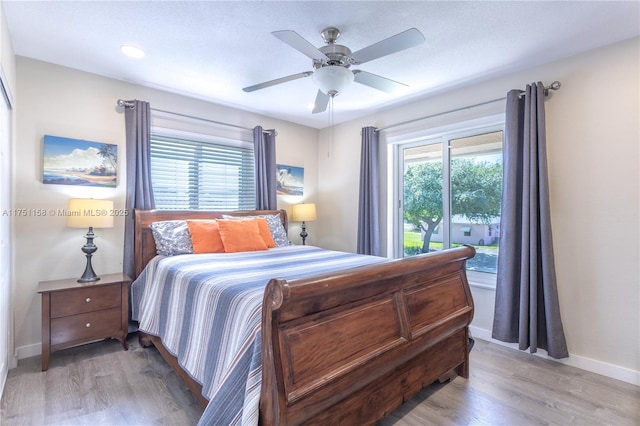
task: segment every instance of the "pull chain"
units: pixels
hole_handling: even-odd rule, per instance
[[[332,148],[333,140],[333,110],[334,106],[333,105],[335,94],[331,94],[330,96],[329,103],[329,140],[327,146],[327,157],[330,157],[330,153]]]

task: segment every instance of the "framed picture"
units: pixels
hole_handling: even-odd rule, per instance
[[[116,188],[117,184],[117,145],[112,144],[45,135],[44,138],[42,183],[47,184],[110,187]]]
[[[276,165],[277,171],[276,187],[278,195],[289,195],[302,196],[304,189],[304,168],[300,167],[278,164]]]

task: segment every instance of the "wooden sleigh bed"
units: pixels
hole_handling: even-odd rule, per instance
[[[259,424],[264,425],[332,424],[351,425],[374,424],[434,381],[469,375],[469,325],[473,316],[473,302],[466,275],[465,262],[476,253],[471,246],[449,250],[290,280],[274,277],[267,283],[261,309],[261,339],[260,350],[262,367],[259,400]],[[220,218],[224,215],[243,216],[280,214],[283,225],[287,227],[286,211],[209,212],[135,211],[135,275],[139,275],[157,253],[150,225],[154,222],[176,219],[195,220]],[[159,337],[140,332],[141,341],[153,343],[204,406],[209,402],[202,395],[202,385],[183,370],[177,358],[166,349]]]

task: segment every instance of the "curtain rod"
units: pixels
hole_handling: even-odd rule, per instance
[[[431,115],[393,124],[375,129],[376,133],[377,132],[395,127],[408,124],[415,122],[448,114],[489,104],[497,102],[506,100],[506,97],[502,97],[472,105],[462,107],[438,113]],[[544,95],[547,96],[550,90],[559,90],[562,84],[558,81],[554,81],[548,86],[544,86]],[[521,96],[526,92],[521,91]]]
[[[229,123],[221,122],[204,118],[189,115],[170,111],[163,110],[155,108],[150,108],[152,111],[164,113],[183,117],[207,122],[236,128],[253,132],[254,129]],[[128,100],[118,99],[117,104],[118,107],[129,108],[134,108],[135,105],[133,100]],[[268,130],[263,132],[268,133]]]

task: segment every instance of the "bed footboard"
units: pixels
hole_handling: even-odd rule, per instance
[[[453,249],[330,274],[295,280],[274,279],[267,286],[263,307],[262,342],[263,370],[260,415],[262,425],[333,424],[372,424],[384,417],[424,387],[453,372],[468,378],[468,328],[473,316],[473,303],[465,271],[466,260],[476,255],[472,246]]]

